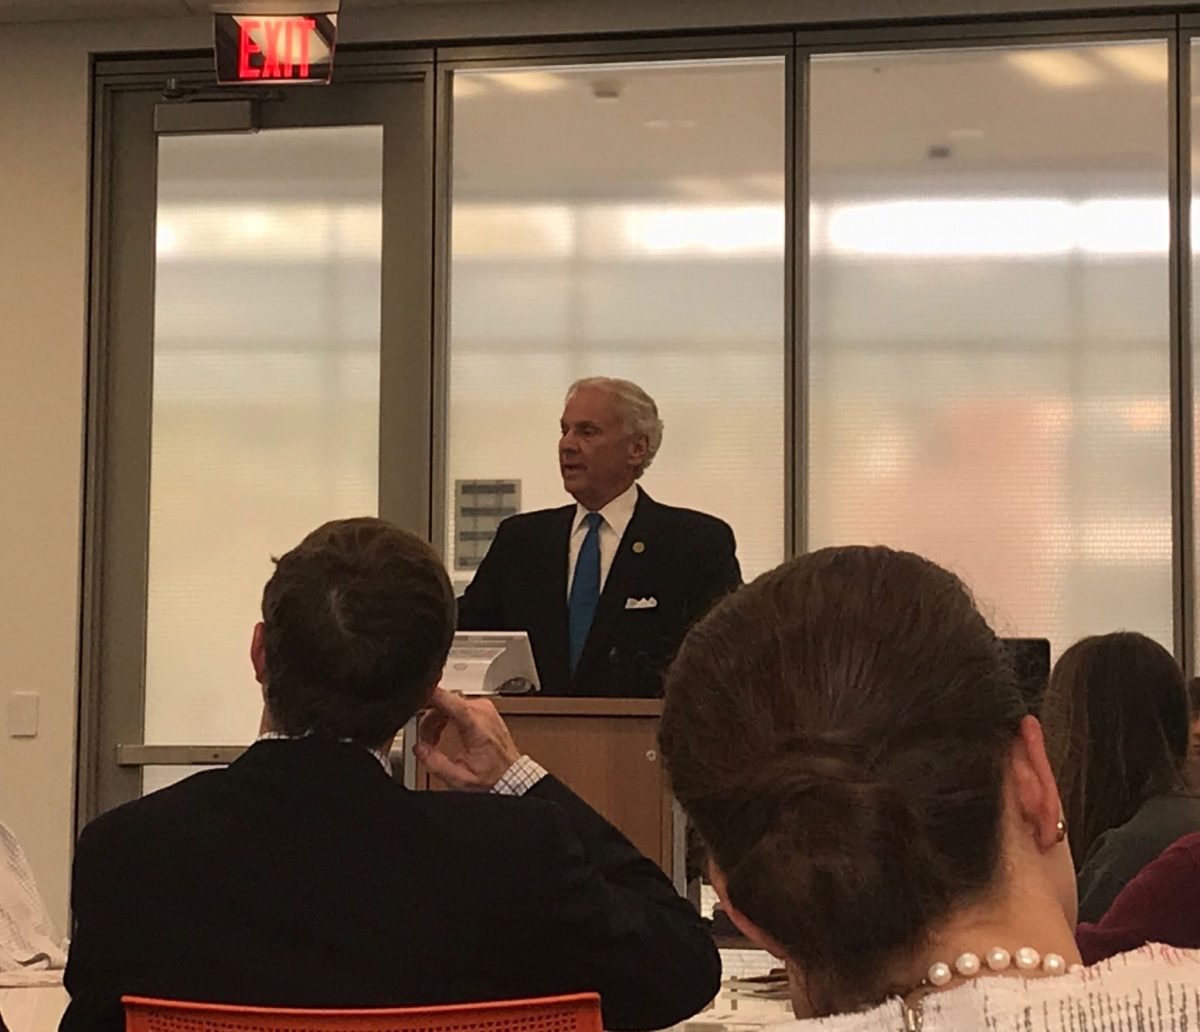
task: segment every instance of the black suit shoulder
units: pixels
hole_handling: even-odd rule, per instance
[[[522,867],[522,856],[533,859],[540,845],[562,833],[559,799],[521,798],[486,793],[414,792],[385,777],[374,777],[376,760],[358,746],[345,747],[362,755],[352,757],[365,770],[343,782],[355,795],[354,806],[371,822],[358,829],[362,842],[377,841],[382,852],[392,848],[409,852],[414,834],[431,837],[450,864],[476,868],[493,859],[504,860],[509,874]],[[103,854],[107,866],[117,852],[155,863],[154,850],[145,850],[146,841],[156,841],[160,848],[179,848],[206,835],[220,835],[234,827],[248,828],[258,815],[282,825],[305,816],[319,822],[325,809],[342,808],[336,791],[327,796],[303,792],[303,785],[288,786],[281,777],[275,781],[276,797],[260,772],[248,772],[235,764],[227,768],[198,773],[168,787],[122,805],[95,818],[83,830],[77,848],[77,862],[86,866],[95,854]],[[282,812],[281,807],[296,807],[296,814]],[[589,809],[594,820],[606,823]]]
[[[458,626],[460,630],[529,630],[534,641],[535,656],[538,650],[537,632],[529,623],[528,606],[542,606],[548,583],[555,580],[557,562],[561,559],[562,574],[565,578],[565,549],[572,506],[565,506],[554,509],[544,509],[510,516],[500,523],[496,535],[464,593],[458,600]],[[549,543],[560,539],[563,547],[561,551]]]
[[[608,1028],[660,1028],[698,1011],[715,990],[720,971],[706,932],[662,874],[601,817],[551,776],[521,798],[485,794],[412,792],[390,780],[370,753],[358,746],[306,739],[258,743],[228,769],[203,773],[102,815],[86,827],[77,845],[72,886],[74,933],[65,979],[72,1000],[61,1028],[67,1032],[119,1032],[121,993],[267,1005],[362,1007],[425,1004],[599,990]],[[660,967],[667,956],[670,992],[652,991],[646,973]]]
[[[734,535],[731,526],[725,521],[718,517],[708,513],[688,508],[673,506],[647,499],[652,512],[656,512],[658,519],[670,524],[675,528],[709,539],[716,539],[733,543]]]
[[[736,541],[731,526],[719,517],[697,510],[663,504],[643,495],[635,518],[648,530],[670,541],[673,566],[681,577],[691,581],[698,596],[696,605],[691,614],[693,618],[701,613],[715,598],[741,585],[741,571],[736,555]]]

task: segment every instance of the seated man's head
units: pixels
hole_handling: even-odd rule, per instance
[[[441,675],[455,628],[455,599],[443,564],[428,544],[380,519],[363,517],[325,523],[279,559],[262,597],[262,621],[255,627],[251,650],[256,676],[264,687],[264,729],[297,736],[308,734],[357,742],[374,749],[388,742],[402,725],[426,702]]]
[[[1075,886],[1070,854],[1060,829],[1061,805],[1036,718],[1030,716],[1008,654],[956,576],[917,555],[878,547],[845,547],[799,556],[724,599],[689,632],[668,675],[660,741],[675,793],[709,846],[714,884],[731,918],[750,936],[791,962],[798,1013],[853,1010],[917,988],[933,964],[998,947],[1030,946],[1055,956],[1054,968],[1074,953]]]

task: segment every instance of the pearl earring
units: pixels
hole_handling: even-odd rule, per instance
[[[1067,831],[1065,821],[1061,816],[1056,823],[1056,829],[1057,835],[1056,842],[1061,843],[1066,839]]]

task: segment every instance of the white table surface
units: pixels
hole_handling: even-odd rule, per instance
[[[721,949],[720,953],[724,978],[722,990],[710,1007],[677,1026],[678,1032],[757,1032],[765,1027],[794,1019],[790,1000],[764,999],[729,992],[727,980],[733,977],[743,977],[760,975],[779,966],[779,962],[762,951]]]

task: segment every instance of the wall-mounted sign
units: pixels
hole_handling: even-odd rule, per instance
[[[331,77],[336,39],[337,14],[288,15],[284,16],[218,14],[214,16],[214,44],[218,83],[226,84],[277,84],[291,82],[328,83]]]

